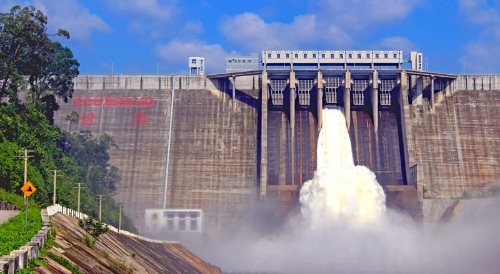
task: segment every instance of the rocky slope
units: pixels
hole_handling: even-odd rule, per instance
[[[58,247],[48,247],[47,251],[55,255],[66,259],[73,265],[78,266],[80,273],[221,273],[220,269],[202,260],[178,243],[153,243],[130,237],[110,231],[105,234],[101,235],[93,248],[88,247],[85,242],[85,231],[77,225],[77,219],[59,213],[51,217],[52,224],[56,232],[53,238]],[[48,263],[33,270],[36,273],[72,273],[70,271],[52,258],[44,256],[40,257]]]

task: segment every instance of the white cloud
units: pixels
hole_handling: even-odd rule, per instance
[[[486,1],[482,0],[460,0],[459,3],[460,11],[466,15],[466,19],[471,22],[475,24],[483,25],[490,24],[498,24],[499,18],[498,8],[490,7]]]
[[[230,42],[252,52],[259,51],[263,49],[296,49],[309,46],[320,43],[324,43],[326,47],[347,45],[351,42],[350,38],[344,33],[342,29],[335,26],[323,27],[319,25],[315,15],[302,15],[295,17],[292,23],[288,24],[277,22],[266,23],[262,18],[253,13],[243,13],[227,19],[222,22],[220,26],[221,31]]]
[[[208,44],[205,42],[196,40],[186,41],[174,40],[166,44],[157,46],[155,49],[157,56],[168,63],[170,67],[184,67],[187,71],[188,57],[192,56],[205,57],[205,69],[206,73],[212,73],[225,71],[225,57],[231,54],[236,54],[233,52],[229,53],[224,50],[220,44]]]
[[[389,50],[401,50],[406,53],[410,52],[411,51],[418,51],[419,49],[412,41],[405,37],[400,36],[396,36],[394,37],[387,37],[381,40],[380,44],[381,48]]]
[[[468,43],[465,48],[465,54],[459,59],[462,65],[463,70],[465,70],[465,74],[497,74],[500,69],[500,65],[497,60],[494,56],[500,56],[500,46],[498,41],[487,41],[478,39]]]
[[[466,20],[471,23],[477,26],[483,27],[481,34],[483,36],[488,36],[493,35],[495,38],[500,39],[500,13],[499,11],[500,5],[497,4],[497,7],[489,6],[487,2],[483,0],[460,0],[459,4],[460,12],[465,15]]]
[[[129,31],[146,39],[145,41],[151,42],[160,37],[165,36],[165,34],[173,34],[177,31],[169,26],[176,23],[173,19],[182,11],[177,5],[177,1],[173,0],[168,1],[148,0],[105,0],[110,11],[125,14],[129,23],[128,27]]]
[[[203,25],[201,22],[197,21],[198,22],[188,21],[181,30],[182,33],[188,33],[199,34],[203,33],[204,30]]]
[[[404,18],[425,0],[311,0],[310,4],[312,12],[304,15],[295,16],[291,23],[273,22],[265,22],[259,15],[252,13],[245,13],[239,14],[222,21],[220,28],[228,41],[247,50],[253,51],[265,49],[298,49],[315,47],[319,49],[336,48],[351,48],[359,36],[375,28],[395,22]],[[413,47],[413,43],[399,39],[388,39],[386,43],[395,42],[406,47]]]
[[[37,0],[35,2],[35,6],[40,6],[40,8],[48,17],[50,28],[54,30],[61,28],[68,30],[72,38],[79,41],[87,41],[90,39],[92,31],[109,32],[112,30],[107,23],[98,16],[92,13],[86,8],[74,0],[65,0],[64,5],[53,1]]]
[[[107,23],[98,16],[92,13],[86,8],[80,4],[75,0],[65,0],[63,5],[59,2],[47,0],[36,0],[32,1],[12,1],[4,3],[0,6],[0,10],[9,11],[12,6],[17,5],[23,6],[31,5],[43,12],[48,18],[48,33],[56,33],[58,28],[69,30],[71,38],[80,42],[87,42],[91,37],[92,32],[96,31],[101,32],[109,32],[111,30]]]
[[[346,30],[353,30],[360,31],[364,28],[377,26],[381,24],[388,24],[406,17],[411,11],[425,0],[312,0],[311,4],[318,8],[318,17],[323,18],[331,24],[339,25]]]
[[[106,2],[111,9],[116,10],[123,11],[147,18],[152,19],[159,21],[166,21],[170,20],[174,16],[176,11],[178,10],[176,1],[166,1],[166,4],[161,4],[156,0],[107,0]]]
[[[251,13],[244,13],[224,21],[221,26],[221,30],[228,40],[243,47],[252,49],[261,48],[275,48],[279,46],[288,47],[287,42],[289,43],[291,39],[286,39],[286,31],[283,31],[283,24],[277,23],[266,24],[258,15]],[[286,40],[284,40],[280,38],[285,38]]]
[[[465,68],[465,73],[468,74],[487,73],[485,74],[497,73],[500,69],[500,65],[493,56],[500,56],[500,19],[499,4],[495,5],[483,0],[460,0],[459,3],[460,12],[465,16],[466,21],[480,28],[478,35],[469,42],[465,47],[465,52],[459,60]]]

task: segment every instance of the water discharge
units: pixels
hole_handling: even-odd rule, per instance
[[[386,210],[384,191],[377,181],[374,173],[364,166],[354,166],[351,145],[343,113],[337,109],[323,109],[323,127],[319,136],[317,153],[318,157],[317,170],[312,180],[305,182],[300,191],[301,210],[304,217],[309,219],[313,229],[317,229],[324,224],[325,220],[347,222],[358,226],[377,221]]]
[[[262,235],[253,231],[243,231],[236,237],[221,236],[222,241],[189,247],[196,253],[229,273],[500,273],[500,232],[500,199],[477,202],[487,204],[479,208],[488,210],[478,215],[471,213],[474,218],[466,218],[449,223],[426,228],[403,212],[386,209],[384,192],[377,182],[373,173],[365,167],[354,165],[351,146],[343,115],[339,110],[323,110],[323,126],[318,143],[318,168],[312,180],[303,184],[300,195],[301,214],[294,215],[274,235]]]

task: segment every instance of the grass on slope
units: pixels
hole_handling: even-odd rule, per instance
[[[5,255],[10,255],[10,252],[18,249],[26,243],[30,241],[39,231],[42,227],[42,223],[40,209],[35,203],[30,203],[28,213],[28,220],[26,233],[24,232],[25,220],[25,209],[23,197],[6,192],[2,189],[0,189],[0,200],[11,204],[23,209],[18,216],[12,218],[7,222],[1,225],[0,226],[0,256]]]

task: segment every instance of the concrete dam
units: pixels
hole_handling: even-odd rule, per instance
[[[389,207],[406,211],[417,220],[422,219],[422,199],[427,198],[456,198],[468,193],[484,193],[498,183],[495,172],[498,166],[500,138],[494,134],[500,129],[500,76],[466,76],[397,69],[274,70],[269,70],[202,76],[81,76],[75,79],[75,93],[68,103],[59,102],[61,107],[54,122],[70,132],[89,130],[96,136],[105,133],[112,135],[119,149],[110,149],[111,163],[120,169],[121,178],[115,200],[123,204],[126,213],[135,219],[143,234],[174,232],[202,232],[212,236],[233,232],[243,225],[252,225],[266,229],[278,226],[288,214],[298,209],[298,194],[303,183],[312,178],[316,168],[318,135],[322,125],[321,110],[325,108],[339,108],[344,111],[355,163],[371,169],[384,189]],[[78,123],[71,122],[65,118],[74,111],[80,115]]]

